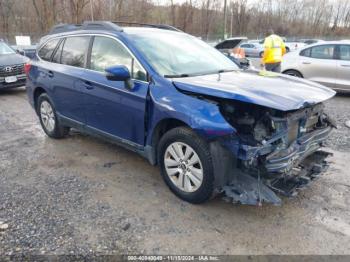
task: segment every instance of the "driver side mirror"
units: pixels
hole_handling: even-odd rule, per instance
[[[109,67],[105,69],[106,74],[106,78],[111,81],[124,81],[126,86],[128,89],[132,89],[133,87],[133,85],[130,72],[128,68],[126,66],[122,65],[119,65],[115,66]]]

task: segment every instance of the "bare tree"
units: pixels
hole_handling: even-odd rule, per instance
[[[73,22],[77,24],[82,22],[83,10],[84,12],[84,10],[88,3],[89,5],[89,0],[69,0],[71,13],[71,19]]]
[[[204,39],[221,38],[224,32],[224,9],[222,0],[184,0],[180,2],[173,0],[91,0],[93,7],[92,12],[89,7],[90,0],[0,0],[0,25],[1,37],[10,39],[12,42],[14,34],[28,34],[38,38],[50,29],[56,23],[80,23],[85,20],[89,20],[92,13],[96,20],[114,20],[170,24],[192,34],[203,37]],[[230,31],[230,35],[245,35],[251,37],[263,37],[269,27],[273,27],[278,34],[289,37],[322,37],[326,38],[345,37],[350,36],[350,0],[261,0],[257,1],[249,0],[227,0],[228,4],[229,21],[225,25]]]

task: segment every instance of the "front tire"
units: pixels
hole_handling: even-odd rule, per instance
[[[49,137],[57,139],[65,137],[69,132],[69,128],[61,125],[58,118],[54,107],[53,104],[50,99],[46,93],[44,93],[39,96],[37,104],[37,110],[41,125],[44,131]]]
[[[202,203],[208,200],[213,196],[214,188],[214,183],[213,168],[211,156],[208,143],[194,133],[191,129],[183,127],[178,127],[167,132],[160,140],[158,148],[158,162],[160,166],[162,176],[165,182],[172,192],[181,199],[194,204]]]

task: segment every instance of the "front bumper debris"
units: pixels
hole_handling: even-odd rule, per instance
[[[294,143],[286,149],[277,151],[270,154],[266,157],[265,166],[267,172],[272,173],[286,173],[293,169],[293,168],[306,157],[319,149],[322,143],[329,135],[332,129],[331,127],[327,127],[327,128],[316,130],[297,139],[295,143]]]
[[[320,151],[331,132],[336,126],[335,122],[325,113],[323,104],[307,105],[302,109],[285,112],[280,112],[264,108],[226,102],[221,107],[221,111],[227,121],[238,131],[228,136],[223,136],[217,140],[225,150],[231,153],[231,165],[225,164],[224,157],[229,158],[226,154],[222,154],[217,159],[213,158],[215,176],[217,192],[224,192],[227,200],[244,204],[259,205],[265,202],[280,206],[281,200],[278,194],[290,197],[297,195],[298,190],[305,187],[313,180],[324,172],[328,166],[326,159],[329,153]],[[212,156],[218,155],[217,150],[213,150]]]
[[[298,167],[292,169],[290,174],[289,174],[288,178],[283,177],[270,181],[269,187],[276,192],[288,197],[292,197],[297,195],[299,189],[301,189],[309,185],[311,181],[315,180],[317,178],[328,169],[329,165],[325,158],[333,154],[323,151],[317,151],[305,159],[300,163]]]
[[[293,197],[297,195],[299,190],[307,186],[314,180],[327,170],[328,166],[329,166],[325,159],[331,154],[324,151],[316,151],[304,159],[287,174],[273,179],[265,179],[260,176],[259,171],[256,177],[243,173],[237,174],[230,184],[224,187],[223,190],[225,194],[225,199],[237,203],[252,205],[262,205],[263,202],[281,206],[282,200],[275,194],[278,193],[288,197]]]

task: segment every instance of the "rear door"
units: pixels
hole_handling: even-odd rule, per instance
[[[83,106],[84,102],[82,90],[83,87],[82,80],[87,73],[85,67],[86,67],[87,55],[91,36],[70,36],[65,38],[57,49],[52,59],[52,65],[49,72],[53,81],[52,87],[53,91],[53,97],[57,112],[61,115],[79,124],[84,124],[86,120],[84,111],[83,110]]]
[[[52,86],[54,82],[52,71],[54,66],[51,62],[52,57],[57,47],[57,46],[61,40],[61,39],[56,38],[58,39],[52,39],[48,41],[40,48],[38,52],[38,57],[40,58],[37,62],[36,58],[32,63],[32,67],[37,67],[37,72],[35,75],[35,81],[34,85],[37,87],[41,87],[46,89],[49,92],[53,91],[52,90]]]
[[[350,45],[340,45],[336,48],[338,48],[337,55],[338,53],[337,66],[337,73],[336,88],[338,89],[350,91]]]
[[[149,85],[146,72],[137,60],[127,48],[118,40],[114,38],[105,36],[95,36],[93,42],[90,53],[89,68],[89,73],[85,79],[83,91],[85,95],[85,106],[84,110],[86,113],[88,128],[97,130],[105,134],[111,135],[113,138],[130,141],[134,145],[144,145],[145,116],[146,98]],[[123,65],[127,67],[132,75],[132,80],[134,85],[132,89],[127,88],[124,81],[111,81],[106,78],[105,69],[116,65]]]
[[[336,84],[337,66],[337,62],[335,58],[335,45],[331,44],[326,44],[312,47],[303,51],[302,52],[300,58],[301,58],[298,67],[304,78],[314,81],[327,86],[334,88]]]

